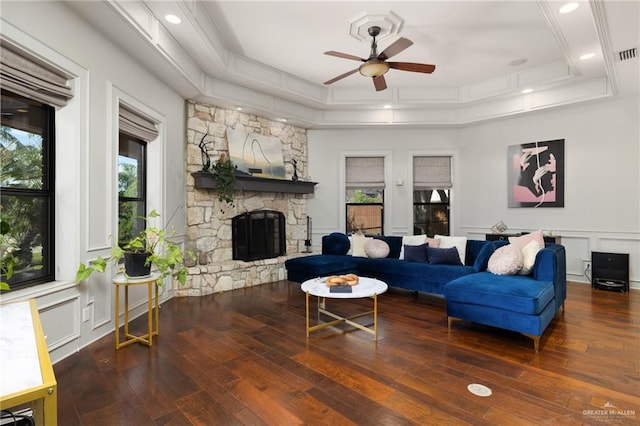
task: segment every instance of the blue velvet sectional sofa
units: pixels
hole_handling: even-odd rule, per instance
[[[558,311],[563,307],[566,296],[566,259],[564,247],[556,244],[547,244],[537,254],[532,275],[496,275],[486,270],[489,259],[496,249],[509,242],[502,241],[466,240],[465,265],[448,265],[413,262],[399,259],[402,243],[402,236],[373,236],[388,243],[389,255],[385,258],[366,258],[347,255],[350,247],[350,240],[345,234],[333,233],[322,237],[322,254],[306,256],[290,259],[285,262],[289,280],[299,282],[316,277],[351,273],[379,279],[394,287],[421,292],[443,295],[446,301],[449,330],[455,319],[465,320],[521,333],[533,339],[536,352],[539,348],[540,337]]]

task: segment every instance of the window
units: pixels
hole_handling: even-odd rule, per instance
[[[449,235],[450,227],[450,191],[452,186],[451,173],[451,157],[445,156],[435,156],[431,157],[413,157],[413,219],[414,235],[425,234],[432,238],[435,234]]]
[[[41,102],[23,97],[2,89],[1,96],[0,158],[0,214],[3,229],[2,260],[4,265],[7,245],[18,249],[14,253],[16,262],[13,275],[8,282],[12,290],[54,280],[54,192],[55,177],[54,162],[55,132],[54,123],[55,113],[54,108]]]
[[[146,225],[142,217],[146,216],[146,142],[120,131],[119,137],[118,182],[119,215],[118,226],[118,241],[121,246],[130,240],[141,231],[145,229]]]
[[[119,214],[118,227],[118,242],[121,247],[146,228],[146,224],[143,218],[147,216],[147,196],[146,192],[147,162],[147,143],[159,137],[155,122],[143,116],[138,112],[120,103],[119,108],[119,130],[118,185]]]
[[[383,235],[384,203],[384,157],[346,157],[346,233],[361,231],[366,234]]]

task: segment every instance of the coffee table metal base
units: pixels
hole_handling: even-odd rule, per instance
[[[307,336],[308,338],[311,332],[343,323],[349,324],[354,327],[372,334],[377,341],[377,293],[370,297],[373,299],[373,310],[347,317],[343,317],[327,310],[326,307],[326,298],[317,296],[317,303],[318,321],[321,313],[335,319],[332,321],[325,322],[311,326],[310,323],[310,295],[308,291],[306,292],[306,322]],[[372,327],[368,327],[351,320],[372,314],[374,322]]]

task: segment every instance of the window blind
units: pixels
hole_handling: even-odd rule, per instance
[[[384,189],[384,157],[346,157],[346,189],[352,189],[369,188]]]
[[[451,156],[422,156],[413,158],[413,190],[452,189],[451,168]]]
[[[141,140],[148,142],[155,140],[158,135],[158,131],[155,122],[120,104],[119,109],[119,130],[122,132]]]
[[[67,83],[70,77],[27,52],[0,39],[0,87],[17,94],[57,108],[62,107],[73,97],[72,89]]]

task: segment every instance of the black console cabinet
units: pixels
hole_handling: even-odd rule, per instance
[[[495,241],[508,240],[509,237],[518,237],[526,234],[524,233],[515,233],[511,234],[486,234],[484,238],[488,241]],[[560,236],[543,236],[545,243],[551,243],[560,244],[561,238]]]
[[[622,292],[627,292],[629,289],[629,254],[612,253],[596,252],[592,252],[591,260],[592,270],[592,287],[596,289],[608,290]]]

